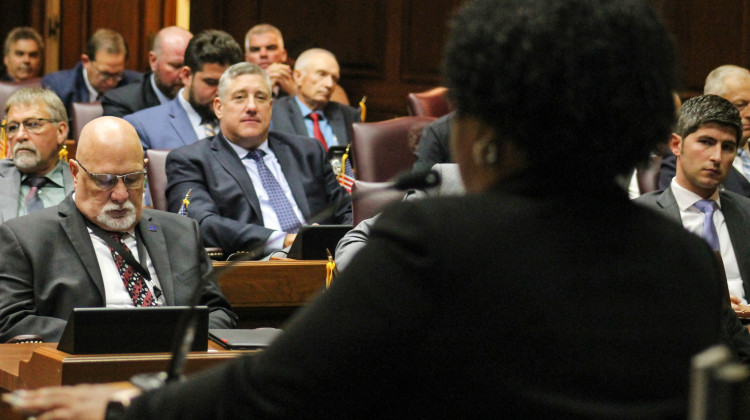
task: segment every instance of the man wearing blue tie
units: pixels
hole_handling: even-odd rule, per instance
[[[728,101],[716,95],[705,95],[688,100],[683,105],[679,114],[675,132],[670,137],[669,146],[676,159],[676,174],[667,189],[642,196],[635,201],[662,211],[672,219],[681,223],[687,230],[704,238],[713,249],[721,253],[733,307],[738,312],[749,312],[748,299],[750,295],[750,244],[746,239],[750,233],[750,226],[745,222],[750,216],[750,199],[724,189],[722,185],[732,167],[737,151],[744,146],[743,130],[739,111]]]

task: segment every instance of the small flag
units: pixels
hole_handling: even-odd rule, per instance
[[[189,189],[185,197],[182,201],[182,204],[178,212],[178,215],[184,216],[188,216],[188,214],[187,209],[190,203],[189,199],[192,189]]]
[[[11,152],[6,131],[5,130],[5,126],[8,120],[3,120],[0,124],[0,158],[6,158],[10,157]]]
[[[364,95],[362,99],[359,103],[360,110],[361,116],[361,122],[365,122],[366,116],[366,108],[365,104],[367,97],[365,96]]]
[[[341,166],[340,171],[336,176],[339,183],[351,194],[352,187],[355,180],[353,170],[350,162],[348,158],[349,150],[350,146],[347,146],[346,150],[341,159]]]

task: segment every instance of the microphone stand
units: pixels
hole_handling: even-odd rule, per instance
[[[180,381],[184,378],[183,370],[195,336],[197,316],[196,308],[200,302],[203,290],[210,279],[216,280],[227,271],[233,269],[237,263],[249,260],[264,248],[266,244],[259,244],[251,249],[248,253],[232,261],[224,267],[213,270],[207,276],[203,276],[191,295],[189,309],[182,317],[175,333],[175,339],[172,347],[170,364],[165,372],[149,373],[136,375],[131,378],[131,383],[145,391],[156,389],[161,387],[168,383]],[[439,185],[441,181],[439,172],[432,170],[404,174],[399,177],[391,184],[382,189],[370,190],[345,196],[335,202],[330,204],[312,218],[308,223],[312,224],[325,220],[345,206],[355,201],[367,196],[389,190],[425,189]]]

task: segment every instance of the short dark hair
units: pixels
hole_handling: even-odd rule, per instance
[[[696,131],[703,125],[707,123],[715,123],[735,130],[738,149],[743,147],[742,136],[743,131],[741,118],[739,112],[735,106],[725,99],[716,95],[704,95],[702,96],[694,97],[684,102],[678,115],[675,131],[675,133],[684,138]]]
[[[243,53],[240,46],[231,35],[226,32],[218,30],[204,30],[190,40],[186,49],[184,59],[184,64],[190,68],[192,73],[201,71],[205,63],[217,63],[223,65],[231,65],[243,61]]]
[[[4,57],[9,55],[12,45],[19,40],[32,40],[36,42],[39,48],[41,54],[43,57],[44,45],[43,40],[40,34],[36,30],[31,27],[16,27],[9,32],[5,39],[3,53]]]
[[[95,61],[97,52],[102,51],[111,54],[123,54],[127,59],[128,55],[128,49],[127,44],[123,36],[118,32],[111,29],[103,28],[99,28],[89,39],[86,48],[86,54],[91,61]]]
[[[615,175],[625,173],[647,158],[656,145],[667,141],[674,120],[675,58],[672,43],[666,30],[646,0],[476,0],[468,2],[453,19],[443,70],[458,116],[469,115],[493,127],[498,141],[509,140],[526,153],[531,167],[543,172],[575,176],[588,181],[592,178],[611,180]]]

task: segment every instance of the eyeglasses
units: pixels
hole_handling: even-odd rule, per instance
[[[94,63],[95,62],[91,62],[91,66],[93,67],[103,80],[107,80],[112,79],[114,82],[119,83],[122,79],[124,74],[120,73],[112,73],[100,70]]]
[[[112,189],[117,185],[119,179],[122,179],[125,186],[130,189],[141,187],[144,183],[145,176],[147,172],[145,167],[143,171],[130,173],[121,175],[109,174],[98,174],[92,173],[85,168],[79,161],[72,159],[79,166],[91,177],[99,188],[107,190]]]
[[[9,139],[15,137],[18,133],[21,126],[26,130],[31,133],[37,134],[42,131],[46,122],[53,123],[58,122],[57,120],[41,118],[30,118],[20,122],[9,122],[2,126],[4,128]]]

